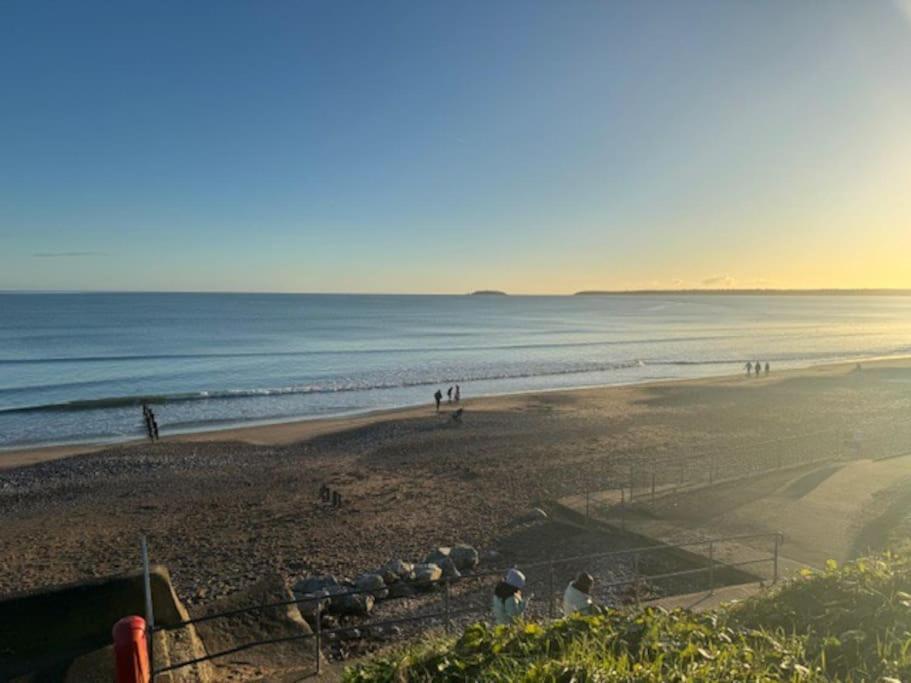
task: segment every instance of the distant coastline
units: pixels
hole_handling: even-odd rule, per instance
[[[573,296],[605,296],[628,295],[724,295],[777,296],[911,296],[911,289],[839,289],[831,288],[829,289],[654,289],[632,290],[585,290],[577,292]]]
[[[507,296],[506,292],[498,290],[476,290],[471,293],[471,296]]]

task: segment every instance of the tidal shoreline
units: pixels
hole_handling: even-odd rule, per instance
[[[181,430],[168,434],[166,425],[162,442],[195,442],[240,441],[254,445],[285,445],[329,433],[354,428],[397,417],[411,418],[432,413],[434,409],[429,404],[359,411],[341,415],[257,421],[195,430]],[[0,471],[47,461],[114,448],[148,445],[148,439],[131,437],[117,440],[54,443],[45,445],[0,448]],[[576,387],[533,390],[487,395],[462,400],[458,406],[473,409],[493,409],[513,398],[554,393],[564,394],[606,390],[645,389],[658,385],[712,383],[744,379],[743,373],[687,379],[652,380],[632,383],[588,385]],[[808,373],[825,373],[854,368],[859,362],[863,365],[911,362],[911,357],[902,356],[864,358],[857,361],[843,361],[775,371],[769,376],[760,376],[759,380],[777,379]]]

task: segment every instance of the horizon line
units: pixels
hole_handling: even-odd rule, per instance
[[[592,296],[643,295],[821,295],[829,296],[840,295],[846,296],[855,295],[911,296],[911,288],[887,287],[849,288],[824,287],[820,288],[691,288],[669,289],[654,288],[624,289],[591,289],[565,293],[511,293],[501,290],[477,290],[466,292],[433,293],[429,292],[288,291],[246,290],[166,290],[92,289],[0,289],[0,294],[30,295],[35,294],[198,294],[250,295],[324,296],[471,296],[556,297]]]

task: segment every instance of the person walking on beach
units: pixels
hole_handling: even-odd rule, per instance
[[[452,404],[453,394],[453,386],[450,386],[447,391],[447,397],[448,403]]]
[[[745,366],[747,375],[749,378],[752,374],[752,362],[748,361]]]
[[[154,412],[149,408],[147,412],[147,420],[148,424],[149,436],[152,441],[158,440],[159,436],[159,431],[157,421]]]
[[[768,361],[765,364],[765,375],[768,376],[770,372],[770,365]]]
[[[144,422],[147,434],[150,440],[154,440],[154,433],[151,419],[150,414],[151,412],[147,404],[143,403],[142,408]]]
[[[588,615],[595,611],[595,606],[591,596],[591,592],[594,581],[593,577],[589,574],[584,572],[579,574],[577,578],[568,585],[564,593],[563,604],[563,612],[565,617],[577,612]]]
[[[755,364],[755,371],[756,377],[760,377],[761,368],[761,364],[758,360]]]
[[[455,386],[455,395],[454,393],[455,398],[455,402],[458,403],[460,400],[460,387],[457,383]]]
[[[436,411],[438,412],[440,411],[440,407],[442,396],[442,392],[438,389],[434,394],[435,403],[436,407]]]
[[[523,597],[521,592],[526,583],[524,574],[513,567],[507,571],[503,580],[499,582],[495,588],[492,604],[492,610],[496,625],[509,625],[523,616],[528,603]]]

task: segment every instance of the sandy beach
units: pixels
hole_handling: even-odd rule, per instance
[[[138,568],[138,538],[147,534],[153,560],[169,566],[180,596],[192,603],[232,593],[273,569],[289,579],[315,571],[351,575],[395,557],[420,558],[434,545],[464,541],[486,549],[508,546],[513,521],[537,503],[586,489],[611,486],[629,464],[689,457],[707,449],[740,453],[744,445],[786,436],[836,430],[868,434],[869,448],[887,451],[911,442],[911,361],[866,362],[860,372],[850,363],[747,378],[743,376],[462,400],[463,424],[452,421],[449,404],[437,415],[431,405],[340,419],[302,421],[163,438],[159,443],[58,447],[0,454],[0,556],[0,594]],[[317,493],[324,482],[344,495],[342,509],[321,506]],[[819,450],[830,449],[831,439],[819,439]]]

